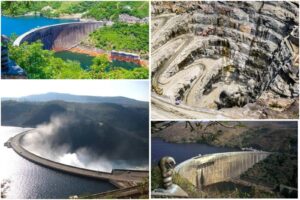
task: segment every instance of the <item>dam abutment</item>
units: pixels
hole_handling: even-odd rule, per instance
[[[206,155],[202,156],[198,156],[185,161],[179,164],[175,169],[178,174],[187,179],[195,186],[200,189],[205,186],[224,181],[237,177],[246,171],[250,168],[255,164],[264,159],[271,154],[270,152],[258,151],[247,151],[245,152],[239,152],[219,153]]]

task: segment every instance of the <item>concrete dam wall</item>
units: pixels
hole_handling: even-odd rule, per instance
[[[249,151],[245,152],[240,152],[220,153],[212,154],[201,156],[195,157],[185,161],[176,166],[175,171],[182,176],[186,178],[194,185],[199,188],[212,184],[228,180],[237,177],[250,168],[256,163],[266,158],[270,154],[269,152],[253,151]]]
[[[66,23],[42,27],[33,29],[23,34],[16,39],[14,43],[15,46],[18,46],[24,42],[30,43],[39,40],[44,44],[44,49],[60,51],[69,49],[79,44],[88,34],[92,32],[96,29],[100,27],[104,26],[105,22],[74,22],[72,23]]]
[[[76,167],[64,164],[50,160],[46,158],[41,157],[25,149],[21,144],[22,139],[24,135],[29,133],[33,130],[29,130],[19,134],[11,138],[6,142],[6,146],[10,147],[17,153],[21,156],[28,160],[46,167],[50,168],[71,174],[86,177],[97,179],[106,180],[110,181],[112,183],[116,183],[113,185],[120,185],[115,182],[123,182],[138,183],[143,182],[145,178],[147,178],[149,173],[148,170],[136,170],[118,169],[114,169],[110,172],[105,172]]]

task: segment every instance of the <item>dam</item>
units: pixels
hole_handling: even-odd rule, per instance
[[[221,153],[209,154],[201,156],[194,157],[185,161],[181,163],[176,166],[175,170],[178,174],[187,179],[195,186],[200,189],[205,186],[239,177],[242,173],[246,171],[250,168],[255,164],[269,156],[272,153],[261,151],[245,151],[243,152],[233,152]]]
[[[47,26],[42,27],[33,29],[23,34],[16,39],[12,45],[17,46],[25,42],[31,43],[40,40],[44,45],[44,49],[51,50],[60,51],[67,50],[78,45],[87,35],[95,30],[100,27],[104,26],[107,23],[100,21],[95,22],[79,22],[65,23]]]
[[[136,184],[144,181],[148,176],[148,171],[138,170],[133,170],[113,169],[111,173],[92,170],[76,167],[71,166],[63,164],[41,157],[30,152],[21,146],[21,142],[24,135],[28,133],[33,130],[29,130],[21,133],[9,139],[6,143],[7,146],[13,148],[14,151],[26,159],[38,164],[42,165],[46,167],[65,172],[70,174],[97,179],[106,180],[110,182],[116,186],[120,188],[125,188],[129,186],[136,185]]]
[[[116,65],[125,68],[134,68],[141,65],[145,65],[145,61],[141,60],[139,55],[134,54],[125,52],[119,52],[112,50],[110,53],[98,48],[84,45],[82,45],[82,41],[86,40],[89,34],[97,29],[107,25],[111,25],[111,22],[97,21],[90,21],[88,22],[70,22],[64,23],[45,26],[31,29],[31,30],[26,32],[21,35],[14,41],[13,46],[20,46],[23,42],[33,43],[31,42],[42,41],[44,50],[52,50],[56,51],[55,56],[63,59],[64,60],[71,60],[80,62],[82,68],[87,69],[92,65],[92,61],[94,57],[103,54],[108,54],[110,59],[113,61],[112,66]]]

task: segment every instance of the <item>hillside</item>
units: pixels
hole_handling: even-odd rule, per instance
[[[275,188],[281,184],[291,187],[297,188],[298,184],[298,178],[297,180],[298,175],[297,170],[298,172],[298,164],[297,155],[286,154],[282,154],[278,153],[279,154],[273,154],[263,161],[256,164],[251,168],[242,174],[241,178],[250,182],[257,183],[261,185],[265,185],[270,186]]]
[[[1,111],[2,117],[2,126],[36,127],[35,132],[24,141],[24,146],[41,156],[59,161],[63,158],[69,155],[76,155],[81,162],[86,163],[93,163],[102,159],[108,160],[113,167],[133,167],[146,166],[148,162],[148,108],[134,107],[125,107],[121,105],[110,103],[80,103],[59,101],[37,102],[32,102],[2,101],[2,107]],[[84,153],[89,155],[83,157],[83,162],[79,157]],[[64,159],[63,162],[68,162]]]
[[[89,38],[87,44],[90,45],[95,46],[98,48],[103,49],[108,51],[115,50],[120,51],[133,52],[137,53],[142,56],[148,57],[148,49],[149,43],[148,39],[149,35],[149,28],[148,24],[132,24],[120,23],[116,23],[111,26],[104,27],[95,31],[89,35]]]
[[[2,100],[26,101],[33,102],[43,102],[50,101],[59,100],[67,102],[89,103],[112,103],[119,104],[125,106],[130,106],[137,107],[148,108],[148,102],[140,101],[124,97],[119,96],[115,97],[108,97],[88,96],[76,95],[60,93],[56,93],[50,92],[50,93],[31,95],[18,98],[6,97],[2,98]]]
[[[120,14],[127,14],[134,17],[143,18],[148,17],[148,2],[97,2],[87,2],[89,1],[81,2],[60,2],[42,1],[38,2],[24,1],[20,2],[14,1],[6,1],[1,3],[2,9],[2,14],[9,16],[32,15],[41,15],[47,17],[69,17],[76,14],[83,18],[93,18],[97,20],[117,20]]]
[[[203,127],[196,127],[194,123],[195,130],[191,131],[190,127],[186,126],[185,122],[178,122],[158,132],[152,134],[153,137],[159,137],[169,142],[182,143],[204,143],[216,146],[222,146],[240,148],[250,148],[250,147],[261,150],[270,151],[276,151],[294,153],[297,149],[297,122],[222,122],[226,127],[217,124],[204,128],[207,122],[203,122]]]

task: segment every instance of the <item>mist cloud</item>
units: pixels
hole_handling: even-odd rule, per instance
[[[27,134],[23,138],[22,145],[28,150],[40,156],[54,161],[73,166],[95,170],[110,172],[113,168],[125,169],[123,168],[138,169],[144,169],[148,167],[148,143],[147,139],[140,136],[144,134],[122,132],[122,130],[117,129],[110,125],[102,122],[95,122],[89,119],[74,117],[71,115],[57,115],[52,117],[49,123],[38,125],[37,128]]]

